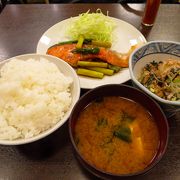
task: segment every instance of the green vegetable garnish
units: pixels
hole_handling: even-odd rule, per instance
[[[49,49],[56,46],[68,44],[73,44],[79,42],[76,40],[69,40],[71,41],[66,41],[60,42],[56,44],[51,46],[52,47],[47,48]]]
[[[162,98],[166,100],[175,101],[179,101],[180,99],[180,65],[178,60],[174,59],[168,59],[168,60],[157,62],[159,61],[153,61],[149,63],[146,65],[145,66],[142,71],[139,80],[143,86],[144,85],[147,88],[153,93]]]
[[[135,117],[136,116],[133,116],[124,111],[122,111],[122,113],[121,117],[122,121],[130,123],[134,121]]]
[[[103,118],[99,119],[98,118],[97,125],[99,127],[103,127],[107,126],[107,123],[108,125],[107,119]]]
[[[151,84],[154,79],[154,75],[152,73],[146,83],[147,87]]]
[[[173,81],[175,83],[180,83],[180,77],[176,77]]]
[[[77,64],[78,66],[85,67],[102,67],[107,68],[108,66],[108,64],[103,62],[98,62],[84,61],[78,61]]]
[[[47,48],[49,49],[56,46],[68,44],[73,44],[78,43],[78,40],[80,39],[76,40],[64,41],[63,41],[51,46],[52,47]],[[83,44],[92,44],[92,39],[84,39],[83,42]]]
[[[78,39],[80,35],[83,35],[85,39],[92,39],[96,41],[109,42],[111,43],[112,41],[112,33],[116,25],[114,21],[107,15],[107,16],[102,13],[100,9],[97,9],[96,13],[90,13],[90,11],[88,11],[85,13],[80,14],[77,18],[77,19],[72,22],[69,23],[67,27],[67,35],[71,37],[69,38],[76,40]]]
[[[106,75],[111,76],[114,74],[114,70],[109,69],[100,67],[88,67],[88,69],[95,71],[100,72]]]
[[[95,40],[97,41],[93,40],[92,40],[91,44],[95,46],[101,47],[110,48],[112,44],[109,42],[99,41]]]
[[[72,50],[73,53],[86,54],[98,54],[100,50],[98,47],[94,47],[96,48],[79,48]]]
[[[151,67],[150,68],[150,64],[147,64],[144,68],[146,69],[144,70],[150,71]]]
[[[108,63],[108,68],[112,70],[114,70],[115,73],[119,72],[122,68],[121,67],[109,64]]]
[[[158,68],[158,62],[154,61],[152,61],[151,64],[157,68]]]
[[[78,39],[78,41],[76,47],[77,48],[82,48],[83,42],[84,42],[84,38],[81,34]]]
[[[133,141],[132,140],[131,131],[129,127],[119,126],[121,127],[119,127],[115,130],[113,134],[114,134],[114,136],[124,141],[129,143]]]
[[[102,128],[105,128],[108,124],[108,123],[107,119],[103,118],[101,118],[97,120],[97,124],[95,130],[98,131]]]
[[[82,68],[78,68],[76,72],[77,72],[78,75],[81,75],[90,77],[102,79],[104,76],[104,74],[100,72],[95,71]]]

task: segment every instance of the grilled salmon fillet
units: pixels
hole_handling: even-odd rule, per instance
[[[131,53],[136,47],[134,46],[133,45],[129,51],[130,52],[124,53],[126,54],[118,53],[109,49],[107,49],[103,47],[99,47],[100,50],[99,53],[95,54],[85,54],[75,53],[71,52],[75,49],[76,49],[76,44],[65,44],[61,45],[55,45],[51,47],[47,50],[47,54],[58,57],[59,58],[65,61],[71,65],[71,66],[76,67],[78,61],[88,60],[97,59],[101,59],[101,60],[113,65],[115,65],[121,67],[128,67],[128,65],[129,57]],[[93,46],[87,45],[82,46],[85,48],[91,47]]]

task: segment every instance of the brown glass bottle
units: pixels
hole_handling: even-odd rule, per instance
[[[146,3],[144,13],[142,20],[142,24],[146,26],[153,26],[154,23],[157,15],[158,11],[161,1],[162,0],[146,0]]]

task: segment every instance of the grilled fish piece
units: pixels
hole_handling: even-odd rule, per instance
[[[86,60],[99,59],[108,63],[114,65],[121,67],[128,67],[129,56],[136,47],[137,46],[132,46],[128,52],[123,54],[124,53],[118,53],[109,49],[107,49],[103,47],[99,47],[99,53],[95,54],[87,54],[75,53],[72,51],[76,49],[76,44],[65,44],[63,45],[55,45],[51,47],[47,50],[47,54],[58,57],[59,58],[65,61],[71,65],[71,66],[75,67],[77,66],[77,62],[80,61]],[[83,45],[83,48],[92,48],[92,45]]]

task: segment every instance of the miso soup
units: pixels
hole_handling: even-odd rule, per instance
[[[157,152],[159,144],[159,135],[157,126],[152,116],[144,107],[137,103],[128,99],[123,98],[121,97],[113,96],[111,97],[105,97],[100,100],[95,101],[88,105],[80,114],[76,123],[75,128],[75,141],[78,148],[83,158],[92,165],[99,169],[110,173],[119,174],[125,174],[134,173],[143,170],[150,164]]]

